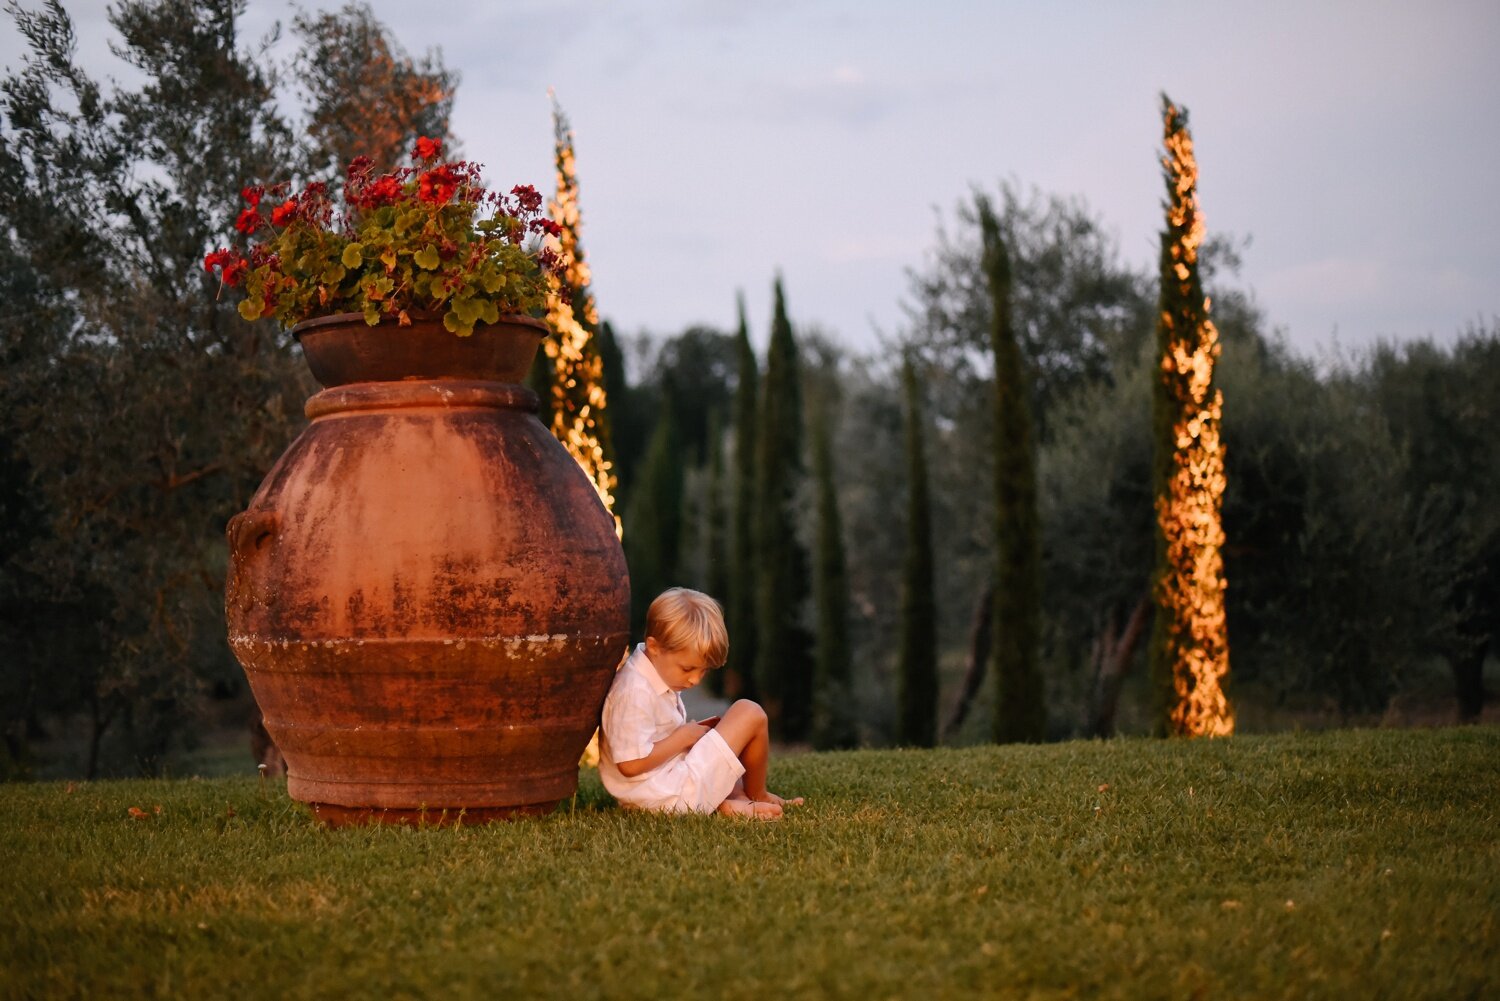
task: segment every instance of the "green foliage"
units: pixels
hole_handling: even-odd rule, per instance
[[[647,609],[659,593],[676,584],[683,517],[684,470],[681,463],[676,411],[671,382],[663,387],[660,411],[637,483],[622,521],[624,528],[623,542],[631,579],[632,629],[635,635],[643,635]]]
[[[734,441],[730,485],[731,490],[729,544],[730,577],[726,605],[726,617],[732,645],[732,663],[739,694],[752,698],[759,696],[755,673],[757,659],[758,629],[755,616],[758,568],[755,543],[756,467],[756,442],[759,390],[759,368],[749,338],[743,296],[738,299],[738,326],[735,341],[737,379],[733,401],[733,427]],[[732,691],[737,686],[725,684]]]
[[[729,521],[726,494],[728,484],[725,463],[724,435],[721,430],[719,417],[715,414],[709,424],[709,457],[704,486],[705,498],[703,506],[704,538],[704,573],[701,587],[723,605],[727,604],[731,577],[729,557]],[[721,696],[725,693],[725,671],[711,671],[707,681],[713,694]]]
[[[450,118],[459,75],[442,63],[440,54],[430,51],[417,61],[407,54],[374,15],[368,3],[350,1],[336,11],[299,12],[291,23],[304,42],[292,67],[299,97],[309,105],[307,120],[309,174],[333,182],[341,179],[344,166],[359,156],[370,157],[378,171],[392,170],[403,160],[418,136],[451,141]]]
[[[997,434],[993,334],[994,299],[986,272],[977,198],[959,203],[950,223],[939,230],[927,264],[912,274],[908,294],[912,339],[930,362],[926,373],[932,447],[929,452],[940,648],[947,663],[966,655],[976,606],[995,576],[997,556],[996,513],[992,503],[975,504],[975,483],[997,482],[995,465],[1002,445]],[[1010,260],[1012,329],[1021,348],[1038,466],[1052,457],[1070,464],[1072,449],[1050,444],[1081,398],[1116,400],[1111,388],[1135,369],[1140,347],[1150,342],[1155,309],[1153,284],[1122,261],[1108,225],[1079,200],[1018,191],[1007,184],[993,199],[994,216]],[[1069,734],[1083,717],[1088,655],[1115,598],[1114,589],[1095,588],[1090,576],[1099,550],[1077,544],[1053,526],[1057,497],[1045,495],[1041,635],[1038,652],[1050,736]],[[856,608],[869,607],[895,621],[895,612],[881,609],[885,566],[899,566],[901,540],[879,518],[850,507],[851,535],[862,543],[851,555],[851,583]],[[889,470],[880,445],[861,446],[871,465],[856,467],[845,497],[864,497]],[[895,637],[856,618],[856,663],[887,655]],[[866,411],[878,426],[860,430],[884,443],[889,412],[899,416],[899,384],[891,377],[880,386],[887,402]],[[1098,485],[1079,464],[1077,482],[1087,498]],[[1063,588],[1053,583],[1068,575],[1085,579],[1082,587]],[[990,726],[972,728],[969,739],[989,739]],[[1092,428],[1092,435],[1124,433],[1112,426]],[[1143,583],[1150,568],[1148,564],[1131,568]]]
[[[726,401],[733,393],[735,344],[732,338],[708,327],[694,326],[655,345],[644,335],[635,347],[646,375],[630,389],[619,410],[611,399],[628,485],[625,495],[625,549],[651,564],[664,558],[646,556],[631,537],[635,530],[631,518],[656,517],[648,512],[661,503],[640,496],[643,491],[659,491],[663,462],[674,467],[677,480],[673,538],[668,548],[669,561],[660,563],[664,579],[661,588],[679,584],[707,589],[715,558],[711,552],[712,484],[709,469],[713,438],[726,415]],[[628,460],[635,438],[646,429],[653,435],[641,460]],[[659,454],[662,420],[670,410],[672,424],[670,453]],[[649,404],[657,408],[653,422],[643,425],[638,414]],[[738,638],[731,631],[732,657],[739,659]],[[723,602],[724,595],[709,589]],[[655,593],[641,597],[649,602]]]
[[[709,427],[710,451],[706,477],[705,530],[706,571],[704,581],[704,589],[722,602],[729,589],[730,571],[728,552],[728,513],[726,499],[726,480],[724,436],[720,428],[718,415],[714,415]]]
[[[1405,462],[1401,487],[1408,500],[1407,531],[1420,543],[1424,555],[1418,575],[1434,606],[1427,610],[1422,648],[1443,655],[1452,670],[1461,718],[1477,719],[1488,696],[1483,687],[1483,664],[1487,651],[1500,651],[1500,502],[1500,449],[1494,429],[1500,425],[1500,322],[1488,329],[1473,327],[1446,351],[1429,342],[1378,346],[1364,364],[1358,380],[1370,384],[1371,408],[1384,415]]]
[[[925,431],[921,385],[910,353],[903,360],[902,377],[906,403],[907,509],[907,531],[903,565],[898,653],[900,744],[928,748],[936,742],[937,714],[937,647],[931,517],[924,443]]]
[[[228,0],[140,0],[111,7],[120,54],[140,76],[139,85],[102,87],[75,63],[72,24],[59,4],[10,11],[29,48],[23,64],[0,83],[4,117],[0,130],[0,199],[7,309],[0,317],[0,393],[6,461],[22,477],[8,484],[5,503],[30,514],[11,523],[0,587],[7,642],[0,677],[19,702],[6,702],[8,757],[25,760],[25,744],[81,715],[91,770],[102,769],[113,735],[121,757],[148,771],[201,719],[210,689],[232,691],[243,682],[223,642],[224,521],[242,506],[295,431],[310,384],[290,343],[242,321],[201,270],[203,253],[232,234],[241,189],[300,161],[291,126],[279,115],[275,70],[236,44],[241,3]]]
[[[990,211],[1009,256],[1013,331],[1028,375],[1028,401],[1038,440],[1048,438],[1052,408],[1078,389],[1111,379],[1116,363],[1149,339],[1155,309],[1141,276],[1122,263],[1106,225],[1081,200],[1021,192],[1008,183],[1000,187],[998,210]],[[940,225],[928,267],[910,273],[909,307],[917,340],[936,367],[951,374],[964,392],[974,382],[988,382],[993,360],[991,338],[993,300],[985,268],[980,203],[990,204],[989,198],[976,192],[976,198],[958,203],[955,229]]]
[[[696,466],[706,461],[709,450],[710,430],[715,423],[727,420],[728,403],[737,379],[738,351],[734,337],[710,327],[693,326],[663,342],[653,361],[654,377],[661,386],[670,380],[678,417],[684,463]]]
[[[1494,834],[1500,730],[1491,727],[1423,731],[1353,731],[1192,742],[1133,741],[800,755],[775,762],[772,787],[809,798],[778,825],[613,809],[590,770],[578,797],[553,816],[479,828],[323,830],[274,783],[262,792],[253,777],[205,781],[14,785],[0,788],[0,852],[8,861],[9,906],[0,913],[0,982],[10,997],[467,996],[614,998],[711,997],[954,998],[977,997],[1318,997],[1467,998],[1493,993],[1500,928],[1490,917],[1500,893],[1500,852]]]
[[[441,313],[446,330],[467,337],[478,323],[497,323],[502,313],[539,314],[553,292],[554,270],[561,270],[561,259],[531,237],[557,227],[541,215],[541,196],[531,189],[519,194],[483,193],[476,163],[437,161],[439,147],[420,138],[412,167],[375,177],[366,164],[351,163],[341,211],[328,197],[323,182],[314,182],[267,213],[261,206],[263,195],[287,195],[285,187],[245,189],[246,207],[235,228],[258,239],[244,253],[236,248],[211,252],[204,260],[205,270],[220,269],[225,285],[244,284],[245,296],[237,310],[246,321],[272,317],[287,329],[311,317],[358,311],[371,327],[387,319],[409,323],[409,314],[419,311]]]
[[[607,320],[600,324],[594,340],[600,357],[602,378],[609,406],[609,437],[618,476],[623,468],[633,462],[641,453],[641,448],[635,446],[645,444],[643,439],[631,438],[632,450],[628,452],[629,462],[627,462],[627,449],[622,439],[624,435],[619,426],[622,411],[630,409],[631,388],[628,381],[623,353],[612,326]]]
[[[852,685],[852,654],[850,646],[848,572],[837,491],[838,479],[832,445],[833,425],[836,419],[835,395],[830,391],[814,406],[813,435],[813,458],[816,499],[816,542],[813,591],[817,609],[815,687],[812,739],[818,749],[849,748],[859,743]]]
[[[991,346],[994,357],[995,444],[996,587],[993,618],[995,695],[994,736],[999,742],[1039,740],[1046,734],[1046,711],[1043,688],[1037,664],[1040,628],[1040,532],[1037,506],[1036,463],[1027,390],[1028,376],[1014,327],[1010,257],[989,201],[981,196],[977,200],[984,249],[983,262],[992,300],[990,316]]]
[[[774,307],[766,375],[760,398],[756,461],[756,611],[758,632],[755,667],[756,680],[776,732],[783,739],[797,741],[807,738],[811,722],[814,667],[811,654],[811,639],[802,620],[809,593],[808,557],[798,534],[795,500],[802,478],[802,411],[798,352],[787,315],[780,278],[774,286]]]

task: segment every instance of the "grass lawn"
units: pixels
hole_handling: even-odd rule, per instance
[[[1500,996],[1500,727],[1418,731],[1354,730],[1189,743],[1136,740],[926,751],[874,751],[796,756],[777,763],[773,786],[810,800],[781,824],[622,813],[586,772],[578,800],[552,817],[480,828],[320,830],[279,785],[246,778],[0,786],[0,995],[8,997],[704,997],[1207,997],[1456,998]]]

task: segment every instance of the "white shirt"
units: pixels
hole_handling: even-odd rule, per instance
[[[684,776],[678,774],[686,752],[681,753],[663,764],[634,777],[626,777],[619,772],[615,762],[636,760],[649,756],[654,746],[688,721],[682,699],[661,677],[640,643],[617,671],[603,707],[600,737],[600,775],[606,789],[622,802],[649,807],[681,796]]]

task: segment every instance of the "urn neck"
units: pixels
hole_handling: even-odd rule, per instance
[[[439,379],[398,382],[373,382],[348,384],[325,390],[312,396],[305,405],[305,414],[310,419],[336,414],[376,410],[410,409],[513,409],[535,412],[539,409],[539,398],[530,390],[517,384],[483,381]]]

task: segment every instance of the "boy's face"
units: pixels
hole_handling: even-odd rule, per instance
[[[703,662],[701,656],[691,649],[669,650],[656,641],[652,636],[646,639],[646,653],[661,679],[673,690],[679,692],[693,688],[701,682],[709,669]]]

